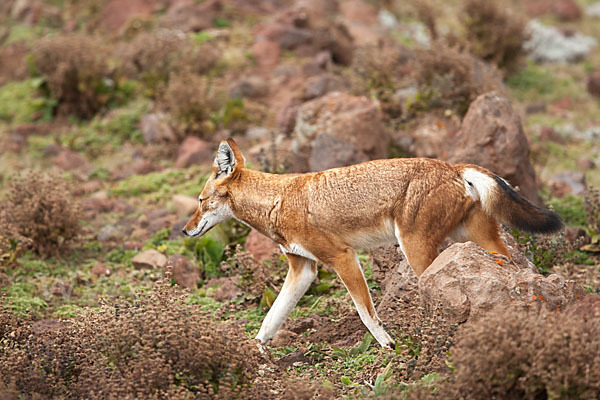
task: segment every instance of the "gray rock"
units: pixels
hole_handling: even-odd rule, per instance
[[[113,225],[106,225],[100,230],[97,236],[97,240],[101,242],[111,241],[114,240],[118,240],[122,236],[120,231]]]
[[[148,114],[143,116],[140,121],[140,129],[145,142],[151,144],[170,142],[174,142],[176,140],[176,136],[170,124],[170,118],[167,114],[161,113],[154,113],[152,114]]]
[[[526,31],[530,38],[525,42],[523,46],[530,58],[537,62],[574,62],[583,59],[597,44],[597,40],[592,37],[583,35],[579,33],[569,36],[566,35],[555,27],[546,26],[536,20],[532,20],[527,24]]]

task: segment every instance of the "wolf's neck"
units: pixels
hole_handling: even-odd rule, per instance
[[[280,175],[269,174],[246,169],[232,186],[230,193],[232,200],[232,210],[236,218],[246,223],[282,245],[283,237],[280,232],[280,226],[279,213],[286,185],[285,180],[290,179]]]

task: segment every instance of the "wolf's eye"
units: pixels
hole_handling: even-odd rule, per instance
[[[198,199],[198,200],[201,205],[202,203],[204,199],[203,200],[200,196]]]

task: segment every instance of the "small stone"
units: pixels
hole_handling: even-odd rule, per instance
[[[170,118],[167,114],[161,113],[155,113],[151,114],[147,114],[142,117],[140,121],[140,129],[145,142],[149,144],[153,144],[169,142],[173,142],[176,140],[176,136],[170,124]]]
[[[100,262],[98,262],[91,270],[92,274],[98,277],[105,276],[109,276],[111,273],[110,269],[104,264]]]
[[[269,40],[258,40],[252,47],[252,51],[257,62],[260,67],[273,67],[279,63],[281,50],[279,46],[276,42]]]
[[[58,167],[64,170],[69,170],[80,169],[87,168],[88,164],[84,157],[78,153],[70,150],[62,150],[53,160],[54,164]]]
[[[587,89],[589,93],[595,96],[600,97],[600,71],[597,71],[593,73],[588,77],[587,85]]]
[[[114,226],[112,225],[106,225],[100,230],[97,236],[97,240],[101,242],[104,242],[116,240],[120,239],[121,235],[120,231]]]
[[[586,171],[595,168],[596,165],[594,161],[588,158],[580,158],[576,160],[576,166],[580,169],[584,171]]]
[[[193,197],[184,195],[177,194],[172,197],[172,205],[178,217],[179,218],[187,216],[191,216],[197,209],[199,204],[198,199]]]
[[[73,291],[73,287],[70,283],[60,280],[57,279],[54,283],[51,289],[51,293],[55,296],[70,297]]]
[[[132,260],[133,266],[137,269],[151,269],[162,268],[166,265],[167,261],[167,257],[161,253],[156,250],[152,249],[151,250],[147,250],[137,254]]]
[[[170,257],[167,264],[172,266],[172,277],[179,285],[188,288],[193,288],[197,287],[197,284],[200,279],[200,274],[198,269],[190,260],[183,256],[177,254]],[[165,271],[169,267],[165,266]]]

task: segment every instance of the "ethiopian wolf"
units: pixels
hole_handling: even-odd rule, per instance
[[[316,276],[318,260],[332,266],[350,293],[362,321],[383,348],[394,348],[394,341],[384,330],[375,310],[355,249],[367,249],[397,242],[416,275],[421,275],[437,256],[439,247],[446,237],[459,241],[472,241],[489,251],[509,256],[507,249],[499,235],[499,222],[530,232],[547,233],[561,229],[562,221],[556,213],[535,206],[522,197],[501,178],[480,166],[455,164],[426,158],[377,160],[315,173],[279,175],[264,173],[245,168],[245,159],[234,141],[229,139],[220,143],[210,177],[199,197],[199,207],[183,230],[184,234],[195,237],[203,235],[218,223],[235,217],[278,243],[289,260],[289,270],[281,291],[268,313],[257,336],[263,344],[273,337]]]

